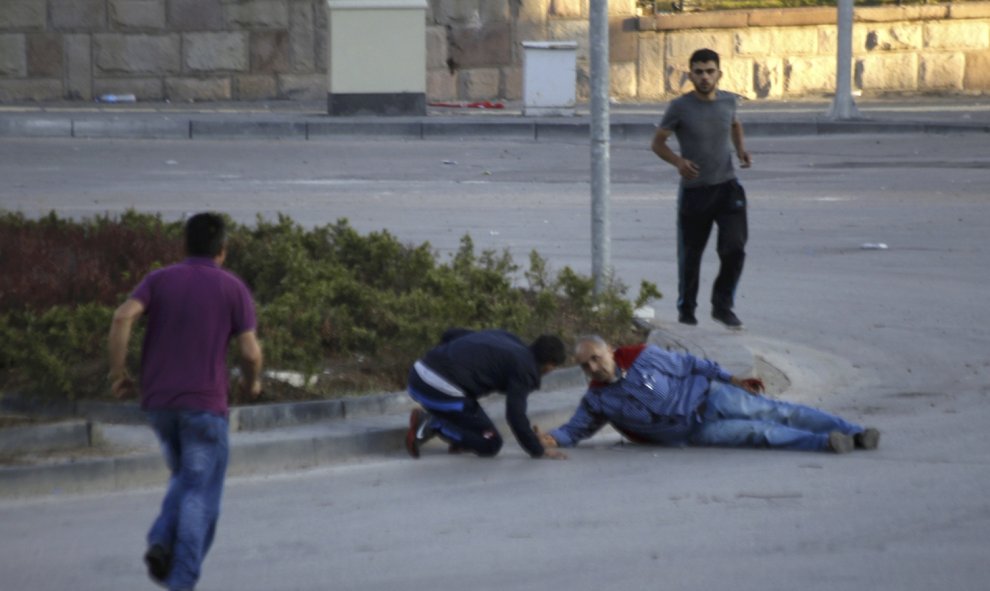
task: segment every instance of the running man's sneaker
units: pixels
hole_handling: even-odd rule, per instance
[[[734,330],[740,330],[744,327],[742,321],[729,309],[713,309],[712,314],[712,318],[716,321],[722,324],[727,328]]]
[[[856,448],[867,450],[875,450],[878,446],[880,437],[880,433],[876,428],[867,428],[863,431],[854,435],[854,440]]]
[[[431,438],[436,435],[436,430],[430,424],[432,417],[429,413],[422,409],[417,407],[410,412],[409,421],[409,427],[406,434],[405,442],[407,451],[412,458],[420,458],[420,446]]]
[[[839,454],[843,454],[851,452],[855,447],[854,437],[843,433],[839,431],[831,431],[828,436],[828,449],[833,452]]]
[[[144,561],[147,567],[149,577],[156,583],[164,587],[171,567],[171,557],[168,551],[160,544],[153,544],[147,550],[144,556]]]

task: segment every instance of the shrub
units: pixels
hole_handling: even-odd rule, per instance
[[[618,341],[632,338],[632,308],[660,295],[655,286],[644,281],[635,304],[625,300],[626,287],[613,280],[603,294],[593,294],[593,280],[566,267],[556,274],[534,250],[522,275],[507,251],[476,251],[470,236],[463,236],[458,252],[442,263],[428,243],[407,246],[386,230],[360,235],[344,220],[307,231],[283,214],[273,221],[258,219],[252,228],[230,222],[227,267],[245,280],[255,297],[267,366],[321,377],[303,396],[328,396],[403,386],[408,366],[452,326],[471,328],[501,327],[531,339],[541,333],[557,333],[566,339],[590,331]],[[0,367],[7,387],[71,397],[105,394],[105,340],[113,310],[148,271],[180,258],[182,223],[162,221],[160,217],[128,212],[116,220],[106,217],[72,223],[52,215],[33,222],[13,213],[0,217],[0,255],[6,279],[0,293]],[[133,335],[131,357],[134,373],[141,336]]]

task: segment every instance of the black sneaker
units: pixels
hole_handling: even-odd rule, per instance
[[[740,330],[744,327],[742,321],[729,309],[714,309],[712,312],[712,318],[716,321],[722,324],[727,328],[734,330]]]
[[[436,435],[436,430],[430,426],[431,417],[428,412],[419,408],[415,408],[410,412],[409,421],[409,427],[406,434],[405,442],[407,451],[412,458],[420,458],[420,446],[432,437]]]
[[[167,586],[166,582],[171,566],[171,555],[161,544],[154,544],[149,547],[144,556],[144,561],[147,567],[149,577],[156,583],[164,587]]]
[[[683,311],[679,313],[679,317],[678,322],[682,324],[693,326],[697,325],[698,322],[693,312],[687,312]]]
[[[855,447],[854,437],[843,433],[839,431],[831,431],[828,436],[828,449],[833,452],[839,454],[843,454],[851,452]]]
[[[880,436],[880,432],[875,428],[867,428],[862,432],[853,435],[856,448],[867,450],[874,450],[878,447]]]

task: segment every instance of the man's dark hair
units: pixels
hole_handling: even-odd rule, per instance
[[[704,48],[703,49],[699,49],[693,52],[689,60],[689,67],[693,66],[694,63],[702,63],[712,61],[720,68],[720,59],[718,53],[710,49]]]
[[[564,344],[559,337],[552,335],[541,335],[529,346],[538,365],[551,364],[555,366],[559,366],[563,364],[566,359],[566,349]]]
[[[214,213],[198,213],[187,220],[185,227],[185,238],[186,252],[188,256],[213,258],[219,255],[222,250],[226,240],[225,222],[222,217]]]

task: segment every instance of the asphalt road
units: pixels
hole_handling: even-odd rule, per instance
[[[787,396],[882,428],[881,450],[844,456],[752,450],[667,450],[615,445],[613,437],[574,451],[567,462],[533,462],[511,445],[493,462],[433,453],[416,463],[397,456],[292,476],[231,482],[215,549],[208,560],[200,589],[644,589],[984,589],[990,570],[990,507],[986,425],[990,420],[990,333],[986,326],[989,151],[983,134],[751,138],[754,168],[740,175],[750,197],[750,248],[736,309],[748,326],[743,334],[726,334],[786,371],[795,384]],[[334,143],[6,140],[0,143],[0,206],[34,215],[52,209],[75,217],[131,207],[173,216],[206,208],[222,209],[245,221],[283,211],[308,226],[346,217],[362,231],[386,228],[406,241],[428,241],[445,254],[469,231],[479,247],[509,248],[521,263],[534,247],[554,263],[589,271],[588,147],[578,143],[463,142],[367,140]],[[0,503],[0,565],[5,589],[148,589],[139,561],[144,535],[162,492],[156,490],[103,496]],[[616,142],[612,152],[613,262],[624,282],[655,281],[668,297],[655,303],[660,321],[674,321],[674,173],[642,145]],[[701,307],[699,332],[720,334]],[[708,256],[701,280],[710,286],[716,260]],[[888,250],[863,250],[863,243],[886,242]]]

